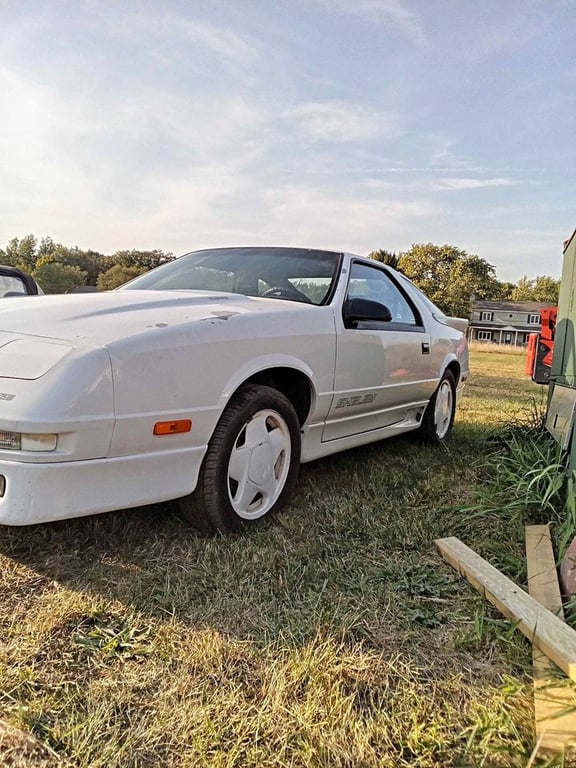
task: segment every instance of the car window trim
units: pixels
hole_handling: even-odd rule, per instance
[[[11,277],[21,280],[26,290],[27,295],[39,295],[38,286],[32,277],[25,272],[16,267],[6,266],[2,265],[0,268],[0,275]]]
[[[365,260],[355,259],[351,259],[342,311],[348,298],[349,284],[352,277],[352,272],[354,264],[359,264],[383,273],[387,276],[403,297],[407,302],[414,315],[416,321],[416,325],[393,321],[388,322],[380,321],[361,321],[356,328],[349,330],[368,330],[391,331],[399,331],[425,333],[426,331],[421,312],[411,298],[406,292],[401,284],[395,279],[393,274],[385,268],[377,264],[367,264]]]
[[[331,304],[339,284],[340,284],[340,280],[344,263],[344,252],[334,252],[338,255],[338,260],[334,272],[331,284],[326,295],[321,303],[315,306],[326,306]]]
[[[386,332],[399,331],[403,332],[426,333],[425,327],[420,325],[415,325],[399,322],[392,321],[388,322],[382,321],[359,321],[356,327],[348,330],[374,330]]]

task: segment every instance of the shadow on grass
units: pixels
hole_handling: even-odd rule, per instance
[[[471,426],[457,430],[450,447],[429,448],[404,437],[351,451],[303,466],[299,485],[290,506],[274,520],[234,536],[206,536],[182,522],[171,503],[25,528],[5,528],[0,531],[0,553],[27,567],[27,575],[6,596],[33,604],[43,590],[63,587],[110,601],[119,601],[131,609],[158,618],[172,617],[196,627],[209,627],[260,643],[280,636],[303,640],[313,635],[318,626],[328,626],[339,635],[364,640],[379,646],[390,637],[390,628],[410,636],[424,628],[433,629],[444,622],[442,609],[436,601],[453,592],[451,575],[434,576],[433,538],[452,533],[455,522],[451,507],[469,498],[475,463],[481,457],[484,431]]]

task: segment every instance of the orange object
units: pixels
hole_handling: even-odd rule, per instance
[[[153,431],[154,435],[163,436],[163,435],[176,434],[190,432],[192,427],[192,421],[189,419],[182,419],[180,420],[158,422],[154,425],[154,429]]]
[[[541,310],[541,337],[546,340],[554,341],[555,330],[557,319],[558,308],[554,306],[552,307],[548,307]]]
[[[528,344],[526,361],[525,368],[525,374],[531,377],[533,376],[538,345],[539,333],[531,333],[528,338]]]
[[[554,306],[541,309],[541,333],[534,333],[529,336],[525,371],[536,383],[545,384],[549,383],[553,355],[555,331],[557,319],[558,308]]]

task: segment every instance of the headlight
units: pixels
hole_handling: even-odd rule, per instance
[[[54,434],[42,434],[20,433],[10,431],[0,430],[0,449],[19,450],[25,451],[48,452],[56,449],[58,435]]]

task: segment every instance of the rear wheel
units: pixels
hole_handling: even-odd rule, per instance
[[[452,371],[446,369],[437,388],[427,407],[417,434],[424,441],[432,444],[442,443],[447,439],[452,429],[454,420],[456,403],[456,383]]]
[[[204,528],[226,532],[238,530],[243,526],[276,512],[286,504],[296,483],[300,460],[300,426],[295,410],[287,398],[275,389],[260,385],[245,385],[234,397],[224,412],[212,436],[200,475],[198,485],[194,493],[179,500],[180,510],[186,518]]]

